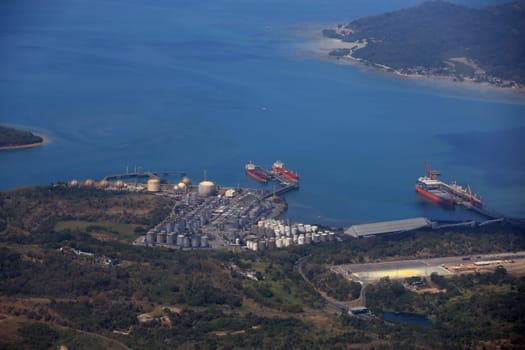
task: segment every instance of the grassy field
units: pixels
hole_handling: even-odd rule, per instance
[[[144,225],[118,223],[99,221],[94,222],[78,220],[74,220],[70,221],[61,221],[57,222],[54,228],[57,232],[70,230],[71,231],[85,231],[90,233],[93,237],[102,241],[111,240],[118,240],[128,242],[132,242],[138,236],[135,230],[139,227],[144,228]]]

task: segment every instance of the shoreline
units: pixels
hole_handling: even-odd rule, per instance
[[[508,87],[500,86],[487,82],[478,82],[468,78],[460,80],[455,76],[412,74],[403,73],[393,68],[388,66],[367,61],[352,55],[353,51],[352,48],[356,50],[366,46],[366,40],[364,43],[354,42],[345,42],[340,39],[326,37],[319,32],[317,33],[311,33],[307,36],[308,45],[301,48],[314,52],[319,59],[344,64],[356,65],[362,68],[370,68],[377,72],[385,73],[392,77],[408,79],[419,81],[435,82],[444,83],[453,87],[466,87],[481,90],[489,89],[498,92],[510,94],[521,99],[525,98],[525,87]],[[350,49],[349,54],[344,56],[330,56],[329,53],[338,49]]]
[[[0,151],[7,150],[13,150],[31,148],[42,146],[51,143],[51,142],[50,138],[40,134],[33,133],[33,135],[43,138],[41,142],[23,145],[5,146],[0,147]]]

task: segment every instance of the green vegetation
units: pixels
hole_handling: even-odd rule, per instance
[[[445,232],[423,231],[399,235],[266,251],[260,253],[219,250],[184,251],[136,246],[128,243],[138,232],[153,225],[168,214],[173,204],[170,199],[152,195],[59,186],[23,189],[0,193],[0,317],[3,326],[0,330],[0,348],[18,349],[53,348],[64,345],[71,349],[96,347],[106,349],[120,349],[126,346],[137,349],[206,348],[276,348],[339,349],[351,347],[369,349],[391,349],[480,348],[492,340],[508,345],[525,340],[518,335],[523,332],[523,280],[508,275],[502,270],[495,274],[447,279],[437,276],[430,277],[427,283],[447,290],[437,294],[417,294],[409,292],[395,282],[386,280],[367,288],[367,299],[373,311],[404,311],[429,315],[436,327],[427,328],[389,323],[378,319],[368,320],[325,313],[322,299],[295,269],[299,258],[309,256],[303,270],[314,286],[336,299],[351,300],[359,296],[360,286],[330,272],[330,264],[481,253],[486,252],[525,250],[523,227],[504,224]],[[106,262],[107,257],[118,258],[119,264],[115,266]],[[467,329],[459,329],[460,322],[465,322]],[[483,321],[482,325],[473,324],[476,318]],[[81,255],[77,250],[94,254]]]
[[[248,255],[243,259],[234,258],[233,261],[239,265],[248,268],[253,268],[262,274],[263,281],[249,281],[244,291],[246,295],[258,303],[262,305],[286,312],[297,313],[303,312],[305,308],[320,308],[323,306],[320,298],[310,285],[306,284],[302,279],[301,276],[293,271],[293,264],[301,256],[282,251],[276,250],[267,252],[257,259],[255,255]]]
[[[308,279],[320,290],[324,291],[329,296],[341,301],[350,301],[359,298],[361,290],[361,284],[351,281],[350,281],[342,276],[331,271],[323,265],[313,264],[307,264],[304,268],[304,272]]]
[[[20,146],[34,144],[43,142],[42,137],[35,135],[28,131],[23,131],[3,126],[0,126],[0,147]]]
[[[95,226],[99,223],[110,231],[115,230],[122,234],[123,238],[130,238],[129,229],[138,225],[150,227],[155,225],[167,216],[173,204],[171,199],[148,194],[140,194],[115,191],[111,192],[88,187],[68,187],[59,185],[44,187],[31,187],[0,193],[0,236],[7,235],[19,236],[21,234],[30,240],[33,233],[49,234],[57,229],[65,233],[69,227],[81,225],[77,221],[90,222]],[[69,221],[73,222],[68,228],[64,221]],[[131,225],[127,227],[118,224]],[[109,227],[108,222],[112,223]]]
[[[335,243],[316,246],[306,246],[293,248],[298,254],[309,255],[308,263],[333,265],[353,263],[363,263],[412,258],[431,258],[436,257],[470,255],[486,253],[513,252],[525,250],[525,237],[523,224],[517,223],[506,223],[475,228],[456,228],[444,231],[424,230],[409,232],[403,234],[354,240],[346,244]]]
[[[68,232],[75,231],[79,232],[83,231],[97,236],[102,240],[106,239],[111,240],[116,238],[127,242],[131,242],[137,237],[137,233],[145,233],[144,225],[128,224],[108,222],[96,222],[77,220],[71,220],[69,221],[60,221],[55,224],[54,231],[59,232]]]
[[[341,49],[336,49],[329,52],[330,57],[331,56],[340,57],[348,56],[346,55],[350,54],[351,50],[347,48],[339,48]]]
[[[366,291],[368,305],[375,313],[380,314],[384,311],[416,313],[426,315],[433,320],[433,327],[422,331],[429,338],[416,340],[422,345],[429,344],[430,338],[437,348],[448,348],[452,347],[470,349],[480,342],[506,338],[519,339],[525,332],[525,278],[516,278],[507,275],[504,269],[500,269],[494,273],[482,274],[462,275],[447,279],[435,275],[432,280],[438,277],[440,286],[446,288],[446,292],[431,294],[419,294],[406,290],[400,283],[384,279],[378,283],[367,287]]]
[[[423,74],[463,75],[482,80],[490,80],[494,77],[525,84],[525,65],[523,59],[525,52],[525,2],[521,0],[501,5],[479,9],[466,7],[443,1],[430,1],[416,7],[355,20],[348,25],[335,29],[324,30],[324,35],[346,41],[367,40],[367,47],[354,51],[353,56],[372,63],[385,65],[400,70]],[[451,62],[451,58],[465,57],[487,73],[474,74],[475,69],[457,61]]]

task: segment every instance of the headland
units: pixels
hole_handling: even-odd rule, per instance
[[[41,146],[50,143],[50,139],[48,137],[38,134],[36,134],[30,131],[22,130],[4,126],[0,126],[0,150],[12,150],[30,148]]]
[[[496,34],[510,30],[519,25],[514,18],[522,18],[524,13],[523,6],[517,6],[513,3],[479,9],[468,8],[444,2],[431,2],[407,9],[355,20],[347,24],[343,24],[322,30],[323,36],[332,40],[324,45],[331,48],[327,54],[335,58],[363,64],[403,77],[420,79],[425,78],[447,80],[480,86],[495,87],[521,93],[525,92],[525,74],[519,62],[519,35],[508,35],[495,39]],[[481,28],[475,25],[480,17],[487,23]],[[447,23],[448,28],[442,28],[443,23]]]

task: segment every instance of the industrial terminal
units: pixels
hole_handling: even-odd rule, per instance
[[[291,191],[299,189],[299,174],[285,167],[281,161],[275,161],[271,171],[250,162],[245,166],[246,174],[255,180],[262,182],[274,181],[280,186],[269,191],[263,189],[222,187],[207,179],[205,171],[204,180],[194,185],[184,171],[143,171],[139,168],[131,172],[106,176],[99,182],[89,179],[81,183],[75,180],[70,182],[70,186],[93,186],[110,190],[120,190],[152,193],[163,196],[168,196],[176,200],[169,215],[144,235],[136,239],[134,244],[152,247],[164,247],[178,249],[222,248],[235,247],[257,251],[333,241],[336,235],[333,231],[320,229],[318,226],[277,219],[286,211],[287,205],[283,195]],[[176,184],[169,183],[164,179],[168,176],[181,178]]]
[[[455,226],[476,226],[504,220],[502,216],[488,212],[479,196],[455,184],[448,185],[438,180],[439,171],[431,170],[425,161],[427,176],[419,178],[416,184],[416,191],[426,198],[446,206],[461,205],[476,211],[490,220],[480,223],[472,221],[456,223],[438,223],[422,217],[349,226],[338,239],[334,230],[322,229],[315,225],[300,223],[279,219],[288,207],[283,196],[287,193],[299,189],[299,174],[284,166],[283,162],[275,161],[270,170],[249,161],[245,166],[246,175],[261,183],[275,182],[280,188],[274,187],[272,191],[261,189],[234,187],[221,187],[208,179],[204,171],[204,180],[194,185],[184,171],[144,171],[139,167],[132,172],[121,174],[108,175],[98,182],[90,179],[80,182],[73,180],[68,185],[75,186],[92,186],[109,190],[119,190],[152,193],[173,198],[175,202],[169,215],[144,235],[136,239],[134,244],[155,247],[165,247],[178,249],[223,248],[234,247],[258,251],[327,242],[345,238],[360,238],[386,234],[400,233],[417,229],[440,229]],[[179,180],[169,182],[167,178]]]

